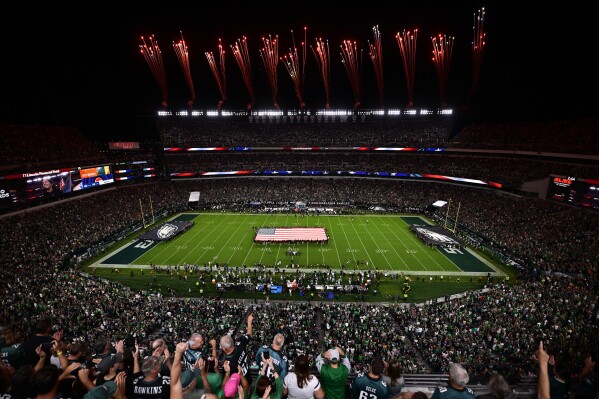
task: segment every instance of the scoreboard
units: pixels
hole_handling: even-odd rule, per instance
[[[579,178],[579,177],[551,175],[546,199],[550,200],[574,205],[599,211],[599,179]]]

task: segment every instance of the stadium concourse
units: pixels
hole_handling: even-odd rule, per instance
[[[146,355],[151,355],[155,338],[162,338],[173,354],[176,344],[201,333],[205,345],[233,331],[252,332],[247,345],[250,373],[257,380],[256,352],[279,332],[286,338],[281,351],[289,358],[291,371],[299,355],[308,355],[313,362],[327,348],[340,347],[350,362],[350,382],[381,356],[387,363],[397,359],[404,373],[405,391],[421,391],[430,396],[436,387],[446,385],[450,362],[463,363],[469,374],[468,386],[478,394],[489,392],[488,382],[496,372],[506,377],[514,396],[536,397],[538,362],[532,358],[542,340],[572,396],[585,397],[588,377],[595,377],[599,338],[598,315],[599,213],[568,202],[548,201],[538,180],[545,180],[545,193],[551,174],[591,178],[599,176],[591,154],[598,154],[596,140],[583,150],[557,139],[565,132],[587,132],[579,126],[596,126],[593,121],[567,122],[537,128],[544,153],[527,154],[533,147],[524,133],[531,126],[511,125],[510,148],[505,147],[504,127],[472,125],[454,135],[446,124],[422,120],[402,128],[399,141],[387,139],[395,134],[381,129],[379,121],[358,123],[348,128],[347,122],[313,122],[314,134],[300,146],[341,147],[328,153],[279,150],[306,133],[278,123],[262,123],[259,135],[247,133],[250,123],[217,124],[211,141],[197,135],[192,125],[159,121],[160,138],[139,152],[100,151],[73,129],[3,126],[2,169],[6,178],[0,180],[2,218],[3,238],[0,243],[2,349],[4,366],[0,368],[2,394],[26,398],[40,394],[44,362],[66,365],[60,358],[87,361],[106,349],[124,352],[126,379],[133,380],[132,345],[126,338],[132,335]],[[189,192],[201,192],[198,208],[249,212],[252,203],[289,204],[300,200],[310,204],[341,203],[356,210],[377,207],[391,213],[425,214],[428,204],[446,197],[462,203],[456,235],[467,243],[491,248],[502,260],[517,265],[517,281],[509,285],[498,283],[448,300],[419,303],[357,303],[226,300],[218,297],[184,298],[169,295],[168,290],[146,289],[136,290],[86,272],[80,263],[103,254],[111,246],[139,230],[152,216],[167,217],[188,210]],[[458,177],[483,182],[509,182],[500,189],[493,185],[409,177],[397,179],[341,173],[336,176],[301,175],[294,177],[260,175],[172,180],[170,174],[247,170],[277,170],[396,171],[404,161],[411,166],[401,170],[415,174]],[[42,180],[68,176],[77,184],[96,166],[110,167],[115,179],[103,174],[101,184],[51,197],[27,194],[42,191]],[[196,154],[154,153],[152,148],[220,147],[277,147],[254,152],[206,154],[206,170]],[[379,145],[431,147],[453,149],[436,154],[398,155],[371,149]],[[81,398],[94,384],[88,385],[60,384],[62,397]],[[47,134],[64,138],[59,159],[51,149],[39,145]],[[146,161],[139,173],[119,181],[119,170],[127,170]],[[83,382],[91,376],[93,366],[72,376],[70,382]],[[35,350],[38,344],[58,341],[46,355]],[[370,151],[354,153],[349,147],[370,147]],[[484,138],[485,151],[477,151],[477,140]],[[252,313],[251,329],[247,324],[247,314]],[[332,125],[338,133],[325,135]],[[131,168],[115,166],[126,161]],[[215,143],[214,136],[229,140]],[[82,147],[90,156],[80,157]],[[279,134],[290,129],[290,136]]]

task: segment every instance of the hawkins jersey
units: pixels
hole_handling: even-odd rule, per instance
[[[473,392],[470,388],[466,388],[462,390],[456,389],[449,385],[445,387],[440,387],[436,388],[431,398],[432,399],[475,399],[475,396]]]
[[[133,375],[133,399],[169,399],[170,395],[170,377],[159,374],[157,378],[148,382],[144,381],[144,374],[140,372]]]
[[[269,346],[265,345],[257,350],[255,359],[261,370],[262,366],[262,353],[268,352],[273,360],[273,364],[277,373],[278,373],[282,381],[287,374],[288,370],[288,360],[285,354],[280,351],[278,351]],[[273,376],[274,371],[267,367],[266,374],[269,379]]]
[[[386,382],[382,378],[381,376],[375,379],[371,378],[368,374],[359,373],[350,385],[350,391],[351,389],[353,399],[387,399],[389,395]]]

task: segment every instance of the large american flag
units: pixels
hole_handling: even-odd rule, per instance
[[[255,241],[260,242],[282,242],[305,241],[321,242],[329,240],[325,228],[258,228],[255,238]]]

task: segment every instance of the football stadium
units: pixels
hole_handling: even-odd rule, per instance
[[[390,35],[390,26],[374,25],[362,42],[338,39],[341,53],[332,58],[330,48],[339,33],[329,26],[330,41],[307,28],[286,34],[209,40],[177,30],[167,47],[155,35],[142,36],[129,56],[131,82],[107,73],[87,89],[66,94],[48,116],[21,117],[21,97],[13,96],[0,125],[0,220],[2,224],[1,391],[5,398],[140,399],[270,399],[352,399],[597,398],[599,390],[599,281],[596,274],[599,261],[599,121],[595,113],[572,116],[524,119],[491,117],[487,89],[502,86],[501,67],[488,66],[484,8],[459,9],[475,23],[463,30],[474,40],[468,45],[433,30],[432,20]],[[99,93],[111,78],[123,93],[109,95],[115,116],[92,114],[75,96]],[[136,104],[132,119],[117,110],[129,91],[149,102]],[[57,91],[68,90],[70,71],[59,68],[41,79],[56,79]],[[23,87],[10,82],[8,90],[23,91]]]

